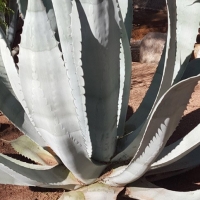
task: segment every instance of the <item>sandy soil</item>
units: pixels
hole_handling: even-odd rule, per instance
[[[156,64],[147,64],[133,63],[132,70],[132,75],[129,105],[128,115],[136,111],[150,84],[151,80],[156,68]],[[9,185],[0,185],[0,199],[3,200],[56,200],[61,196],[62,190],[45,189],[34,187],[11,186]],[[141,39],[144,35],[150,31],[166,32],[167,26],[166,12],[162,11],[158,12],[146,11],[146,12],[142,10],[134,12],[135,21],[133,26],[134,30],[132,33],[132,37],[135,41]],[[199,104],[200,106],[200,85],[198,85],[195,90],[186,111],[184,112],[184,116],[179,126],[175,132],[173,137],[171,138],[171,142],[185,134],[196,125],[197,125],[198,121],[197,115],[200,114]],[[199,182],[200,184],[200,168],[198,168],[179,176],[173,177],[169,179],[160,181],[155,183],[166,188],[181,191],[186,191],[196,189],[200,189]],[[8,120],[4,116],[0,114],[0,138],[10,140],[17,137],[21,134],[16,128],[12,126]],[[11,155],[12,154],[16,154],[9,145],[7,145],[0,140],[0,152]]]

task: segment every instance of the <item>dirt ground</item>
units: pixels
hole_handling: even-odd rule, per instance
[[[133,63],[132,68],[132,82],[131,86],[130,95],[129,105],[131,109],[129,109],[129,114],[136,111],[150,84],[151,80],[156,68],[156,64],[147,64]],[[134,13],[134,18],[135,20],[133,25],[132,40],[139,40],[150,31],[159,32],[167,32],[167,15],[165,11],[158,11],[160,12],[152,11],[136,10]],[[28,187],[5,185],[0,185],[0,199],[3,200],[57,200],[60,196],[63,190],[45,189],[34,187]],[[166,188],[175,190],[180,191],[185,191],[197,189],[200,189],[199,182],[200,184],[200,176],[199,174],[200,168],[197,168],[192,171],[179,176],[173,177],[169,179],[160,181],[155,183]],[[198,85],[186,110],[184,114],[185,116],[181,122],[175,133],[175,137],[170,139],[172,142],[175,138],[179,137],[198,122],[196,115],[200,114],[199,104],[200,106],[200,86]],[[10,140],[17,137],[21,134],[16,128],[12,126],[8,120],[4,116],[0,114],[0,138]],[[11,155],[12,154],[17,154],[10,147],[1,141],[0,142],[0,152]]]

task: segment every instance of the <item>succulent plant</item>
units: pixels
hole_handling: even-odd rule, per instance
[[[145,200],[150,199],[185,199],[198,200],[200,196],[200,191],[186,192],[175,192],[157,187],[150,182],[153,174],[159,179],[187,170],[200,164],[199,155],[199,144],[200,140],[197,134],[199,130],[199,125],[183,138],[169,146],[165,146],[180,120],[196,84],[200,79],[199,70],[200,58],[189,62],[190,55],[193,49],[199,23],[199,2],[167,0],[168,14],[168,36],[166,44],[151,85],[137,112],[125,123],[129,95],[131,67],[131,57],[129,43],[132,18],[132,0],[30,0],[26,1],[17,0],[18,10],[24,18],[24,23],[20,46],[19,61],[16,67],[10,52],[10,43],[2,30],[0,41],[0,109],[25,135],[11,141],[4,141],[12,146],[17,152],[35,162],[27,163],[0,153],[0,183],[55,188],[63,188],[67,190],[59,199],[116,199],[121,190],[126,189],[126,195],[130,197]]]

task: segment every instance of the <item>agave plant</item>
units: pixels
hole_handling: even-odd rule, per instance
[[[132,23],[132,0],[30,0],[26,1],[18,0],[15,5],[24,18],[24,24],[21,38],[18,67],[14,62],[10,52],[10,43],[1,29],[0,50],[0,109],[25,135],[11,141],[3,141],[10,144],[20,154],[30,159],[35,163],[27,163],[0,153],[0,183],[55,188],[63,188],[67,191],[59,199],[116,199],[119,193],[125,188],[125,193],[128,197],[146,200],[173,199],[180,200],[185,199],[200,200],[200,191],[180,193],[159,188],[151,183],[150,176],[155,175],[159,179],[186,171],[200,164],[198,157],[200,150],[199,146],[200,140],[196,133],[200,130],[199,125],[183,138],[169,146],[165,147],[168,140],[176,128],[180,120],[196,84],[200,80],[199,69],[200,59],[189,61],[194,44],[199,24],[200,13],[199,1],[193,2],[189,0],[167,0],[168,16],[168,36],[166,44],[151,85],[139,108],[127,122],[125,122],[129,96],[131,65],[129,42]],[[15,34],[14,30],[11,35]]]

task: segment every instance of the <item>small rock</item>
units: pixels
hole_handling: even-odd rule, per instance
[[[153,32],[149,32],[142,40],[140,46],[140,62],[143,63],[158,63],[160,59],[164,47],[165,41],[166,43],[167,34],[165,33]]]

